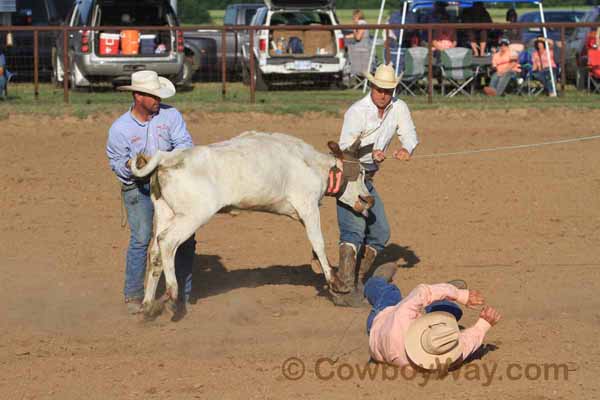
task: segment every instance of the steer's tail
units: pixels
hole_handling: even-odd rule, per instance
[[[138,154],[135,162],[131,164],[130,168],[134,176],[138,178],[143,178],[149,175],[155,170],[166,153],[162,151],[157,151],[153,157],[148,161],[145,156],[141,154]],[[141,167],[137,168],[139,164]]]

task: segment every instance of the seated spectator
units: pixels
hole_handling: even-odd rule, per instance
[[[6,61],[4,53],[2,48],[0,46],[0,99],[4,100],[5,98],[7,81],[7,77],[8,73],[6,69]]]
[[[366,35],[369,35],[365,29],[354,29],[352,33],[346,35],[346,38],[350,40],[351,44],[366,43],[367,39]],[[355,9],[352,14],[353,24],[358,25],[366,25],[367,21],[364,19],[364,15],[363,11],[359,9]]]
[[[463,9],[462,22],[467,23],[491,23],[492,19],[482,2],[477,1],[473,3],[472,7]],[[482,56],[486,55],[487,40],[488,32],[487,30],[469,30],[468,35],[471,47],[475,56]]]
[[[420,42],[419,32],[416,30],[404,30],[402,43],[400,47],[404,48],[415,47],[419,46]],[[389,45],[393,48],[398,47],[398,41],[400,37],[400,29],[386,30],[389,34],[390,38],[393,42]],[[402,11],[394,11],[391,15],[386,24],[402,24]],[[404,24],[417,24],[418,21],[415,13],[406,13]]]
[[[518,54],[524,50],[525,45],[521,39],[521,33],[520,29],[516,28],[509,28],[504,31],[503,37],[509,39],[510,43],[509,47],[513,53]],[[507,11],[506,16],[506,23],[516,23],[518,19],[516,9],[512,8]]]
[[[550,70],[551,67],[555,80],[557,76],[557,66],[554,59],[554,53],[553,48],[554,44],[552,40],[548,38],[548,42],[550,65],[548,61],[548,55],[545,44],[545,39],[540,37],[535,40],[534,45],[535,50],[532,55],[533,63],[532,72],[533,70],[533,76],[544,84],[544,88],[547,94],[554,97],[556,95],[553,89]]]
[[[490,85],[483,89],[485,94],[489,96],[501,96],[504,92],[508,84],[521,70],[518,58],[509,48],[510,43],[506,37],[500,40],[500,50],[494,54],[492,58],[492,66],[495,70],[490,82]]]
[[[596,29],[596,30],[591,29],[586,38],[586,49],[596,49],[600,48],[600,30]]]
[[[457,46],[457,42],[456,31],[451,28],[443,28],[434,30],[432,44],[434,50],[439,52],[450,48],[454,48]],[[446,15],[442,15],[440,23],[445,23],[449,22],[449,17]]]

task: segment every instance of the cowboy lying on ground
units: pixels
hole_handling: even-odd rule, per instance
[[[483,305],[485,300],[479,291],[467,289],[466,282],[459,280],[432,285],[420,284],[403,298],[397,286],[390,283],[398,267],[393,263],[380,265],[365,285],[364,294],[373,308],[367,320],[367,329],[370,353],[373,360],[401,367],[409,366],[430,370],[457,366],[480,347],[487,331],[500,320],[501,316],[494,308],[487,306],[483,308],[476,323],[463,331],[459,330],[458,321],[462,316],[462,310],[455,302],[471,307]]]

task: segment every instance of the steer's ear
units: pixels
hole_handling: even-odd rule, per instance
[[[343,153],[340,148],[338,143],[337,143],[333,141],[330,141],[327,143],[328,147],[336,158],[343,159]]]

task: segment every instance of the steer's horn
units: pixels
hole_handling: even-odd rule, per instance
[[[343,159],[343,153],[340,148],[338,143],[337,143],[333,141],[329,141],[327,144],[328,147],[336,158]]]

